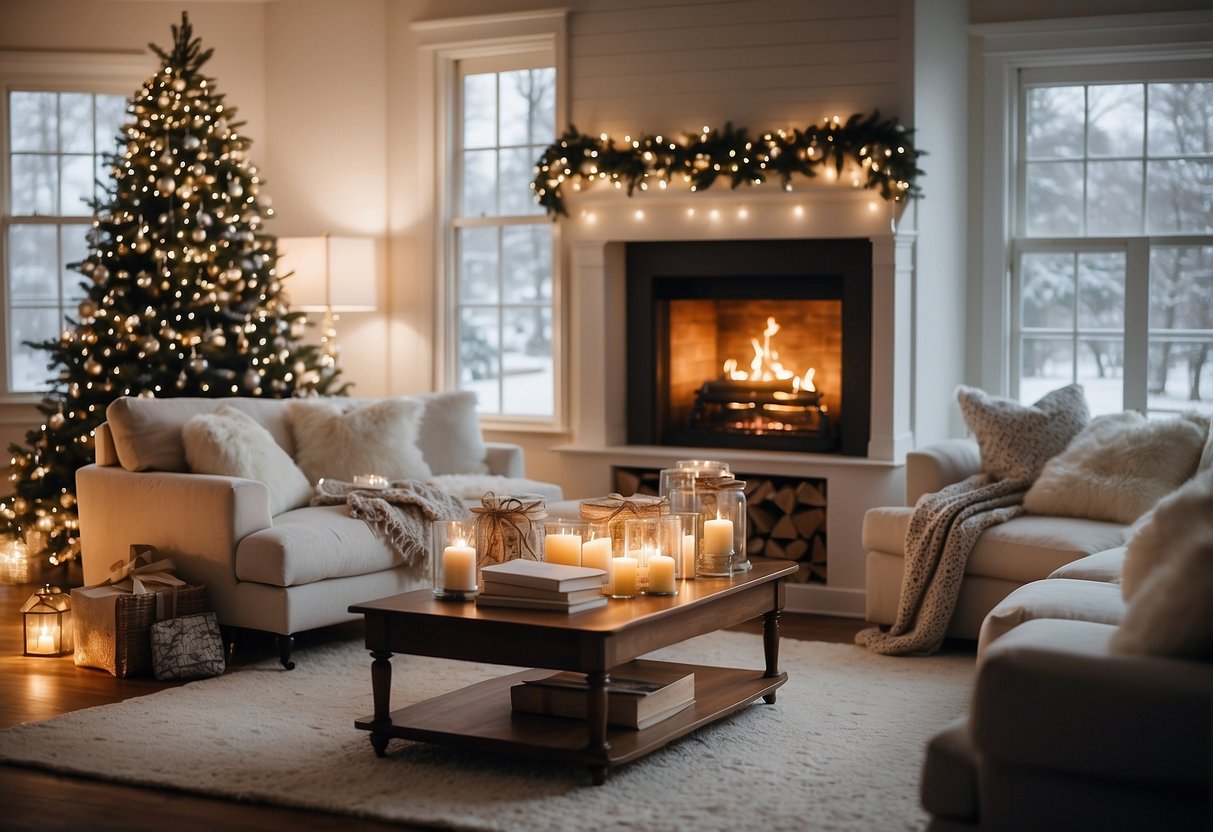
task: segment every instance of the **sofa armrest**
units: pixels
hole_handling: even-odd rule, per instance
[[[1121,781],[1207,785],[1213,732],[1213,665],[1200,661],[1129,655],[1111,652],[1108,645],[1116,628],[1109,625],[1067,620],[1029,620],[988,647],[978,675],[970,720],[973,740],[983,758],[1006,766]]]
[[[104,467],[93,464],[78,469],[76,477],[84,580],[87,586],[106,580],[111,563],[127,560],[131,544],[150,544],[174,561],[177,575],[189,582],[208,585],[208,598],[222,621],[234,599],[236,544],[249,534],[272,526],[267,487],[255,480],[209,475],[166,472],[130,472],[120,467]]]
[[[525,471],[524,452],[521,446],[513,443],[497,442],[486,442],[486,462],[489,474],[515,478],[525,478]]]
[[[944,487],[981,472],[980,452],[975,439],[953,439],[939,442],[907,453],[905,479],[906,505],[914,506],[921,495],[941,490]]]

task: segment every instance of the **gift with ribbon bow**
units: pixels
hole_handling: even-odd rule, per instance
[[[121,678],[150,674],[152,669],[150,634],[154,622],[181,615],[201,612],[206,609],[205,586],[190,585],[173,574],[175,566],[170,558],[158,559],[155,546],[131,545],[128,558],[114,563],[105,582],[89,587],[71,589],[76,648],[74,658],[76,666],[102,668]]]
[[[542,521],[547,515],[544,498],[536,495],[499,496],[487,491],[482,498],[482,505],[470,508],[475,518],[477,562],[478,570],[486,566],[519,558],[533,560],[542,560],[541,536],[543,531]]]

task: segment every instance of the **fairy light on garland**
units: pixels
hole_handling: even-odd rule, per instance
[[[802,129],[770,131],[752,139],[747,130],[727,123],[721,132],[705,126],[699,134],[688,134],[681,142],[661,135],[625,136],[621,145],[604,133],[592,137],[571,127],[557,142],[546,149],[535,165],[532,186],[535,201],[553,218],[569,215],[565,205],[565,186],[577,191],[595,183],[605,183],[632,196],[636,190],[665,189],[673,182],[685,184],[692,192],[706,190],[721,179],[733,187],[761,184],[775,178],[789,191],[795,176],[813,178],[822,170],[840,179],[849,164],[853,170],[851,186],[877,190],[886,201],[900,202],[923,195],[917,181],[924,172],[916,165],[925,152],[914,148],[911,130],[875,111],[870,116],[855,114],[843,121],[838,115]]]

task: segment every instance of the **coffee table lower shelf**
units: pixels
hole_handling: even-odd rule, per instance
[[[653,751],[705,725],[737,711],[764,696],[774,701],[775,691],[787,681],[786,672],[765,678],[763,671],[639,660],[633,664],[662,667],[695,675],[696,699],[688,708],[644,730],[634,730],[608,724],[606,751],[588,749],[588,726],[585,720],[516,712],[511,709],[509,689],[513,684],[550,675],[552,670],[532,669],[486,681],[391,712],[389,724],[376,724],[372,716],[355,721],[356,727],[381,737],[409,739],[588,765],[593,770],[627,763]],[[616,669],[622,676],[627,665]]]

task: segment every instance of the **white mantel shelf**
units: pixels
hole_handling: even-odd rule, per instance
[[[596,445],[566,444],[552,448],[558,453],[604,458],[616,464],[633,466],[661,464],[671,466],[680,459],[713,459],[726,462],[736,471],[751,470],[755,473],[778,475],[786,472],[791,475],[804,474],[807,467],[815,470],[867,468],[886,470],[901,467],[905,462],[833,454],[697,447],[637,445]]]

